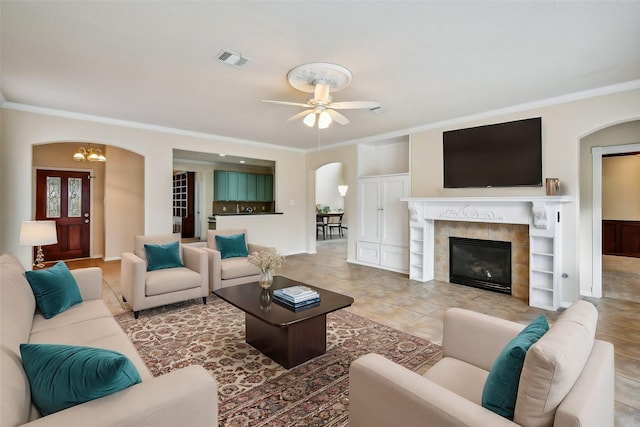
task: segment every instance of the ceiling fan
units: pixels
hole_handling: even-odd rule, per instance
[[[349,124],[349,120],[342,114],[335,110],[352,109],[375,109],[380,107],[380,103],[376,101],[353,101],[333,102],[330,93],[343,89],[351,83],[352,75],[348,69],[337,64],[325,63],[310,63],[295,67],[288,72],[287,78],[291,86],[300,90],[314,95],[305,103],[271,100],[263,100],[263,102],[302,107],[307,109],[290,117],[287,121],[293,121],[304,117],[303,123],[312,128],[317,120],[318,128],[325,129],[334,121],[343,125]]]

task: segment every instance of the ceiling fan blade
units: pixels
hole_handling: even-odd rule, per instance
[[[330,89],[328,85],[325,83],[319,82],[315,84],[314,93],[314,98],[316,101],[320,101],[324,103],[329,103],[330,99]]]
[[[304,118],[307,114],[312,113],[315,111],[312,109],[307,109],[309,110],[305,110],[292,116],[287,119],[287,122],[292,121],[303,118],[303,116]]]
[[[351,122],[345,117],[345,116],[338,112],[328,108],[328,109],[324,110],[327,111],[331,117],[333,121],[334,121],[342,125],[345,125]]]
[[[304,107],[309,107],[309,105],[305,103],[290,102],[286,101],[268,100],[262,100],[262,102],[272,103],[276,104],[285,105],[295,106]]]
[[[335,109],[369,109],[379,107],[380,103],[376,101],[347,101],[345,102],[339,102],[331,103],[328,107]]]

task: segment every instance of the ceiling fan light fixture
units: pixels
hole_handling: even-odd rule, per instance
[[[319,114],[318,121],[318,128],[321,129],[325,129],[329,127],[329,126],[332,122],[333,121],[330,115],[327,111],[323,111]]]
[[[311,127],[313,127],[315,123],[316,117],[316,116],[315,112],[310,112],[312,113],[307,114],[304,119],[303,122],[306,126]]]

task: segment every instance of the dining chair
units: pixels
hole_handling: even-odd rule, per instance
[[[333,230],[337,228],[339,237],[343,237],[343,232],[342,219],[344,214],[342,213],[338,216],[332,216],[328,218],[327,226],[328,230],[329,237],[331,238],[333,234]]]
[[[319,232],[321,229],[323,240],[327,239],[326,238],[327,224],[327,217],[322,215],[316,215],[316,239],[320,238],[319,237]]]

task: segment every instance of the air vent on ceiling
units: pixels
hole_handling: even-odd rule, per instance
[[[225,50],[221,50],[217,55],[217,60],[228,65],[235,67],[240,67],[246,64],[250,59],[245,57],[241,54],[236,53]]]
[[[382,106],[378,106],[376,107],[370,108],[369,111],[375,114],[380,114],[384,112],[386,112],[385,111]]]

